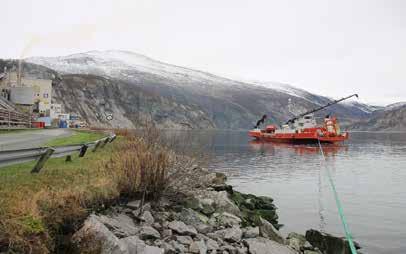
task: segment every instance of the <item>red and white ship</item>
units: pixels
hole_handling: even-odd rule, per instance
[[[349,132],[341,132],[337,118],[333,116],[326,116],[323,125],[317,125],[314,115],[314,113],[332,105],[352,97],[354,96],[358,97],[357,93],[352,95],[332,102],[331,102],[324,106],[311,110],[289,120],[279,128],[275,125],[269,125],[264,129],[258,129],[260,122],[264,122],[266,115],[259,121],[254,129],[249,131],[248,135],[258,140],[268,142],[297,143],[303,144],[304,143],[332,143],[343,142],[349,138]]]

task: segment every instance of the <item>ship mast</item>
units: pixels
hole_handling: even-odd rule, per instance
[[[314,113],[321,110],[333,105],[350,98],[355,96],[356,97],[358,98],[358,94],[352,94],[352,95],[330,102],[327,104],[323,106],[313,109],[301,114],[294,117],[290,119],[285,123],[287,124],[292,123],[299,118],[303,117],[304,116],[309,114]]]

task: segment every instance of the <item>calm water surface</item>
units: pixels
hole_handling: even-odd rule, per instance
[[[323,163],[318,147],[309,145],[286,145],[251,143],[245,132],[224,132],[201,133],[198,144],[213,155],[208,168],[226,173],[230,184],[239,191],[261,195],[271,196],[279,209],[279,221],[284,225],[282,232],[286,234],[292,231],[303,233],[310,228],[321,229],[333,234],[344,235],[326,173],[326,166],[331,171],[353,236],[363,247],[363,253],[406,253],[406,133],[352,133],[348,142],[339,146],[324,146],[324,152],[328,161]]]

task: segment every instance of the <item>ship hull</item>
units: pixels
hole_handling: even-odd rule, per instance
[[[338,143],[347,140],[349,136],[347,132],[340,135],[326,135],[320,136],[317,132],[299,133],[268,133],[257,130],[253,130],[249,132],[249,136],[254,138],[257,140],[265,142],[285,143],[300,144],[312,144],[320,142],[321,143]]]

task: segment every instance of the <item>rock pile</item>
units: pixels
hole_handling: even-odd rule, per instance
[[[82,228],[73,235],[72,241],[80,252],[124,254],[141,253],[149,254],[162,253],[205,253],[260,254],[264,253],[281,254],[291,254],[298,253],[311,254],[322,253],[319,249],[312,246],[303,235],[291,233],[286,240],[277,230],[280,226],[273,201],[269,198],[243,194],[232,190],[231,186],[225,185],[225,179],[224,175],[205,172],[204,177],[207,184],[199,183],[200,187],[179,195],[183,199],[172,201],[164,197],[157,202],[143,204],[138,200],[130,202],[125,205],[113,207],[103,214],[92,214],[85,222]]]

